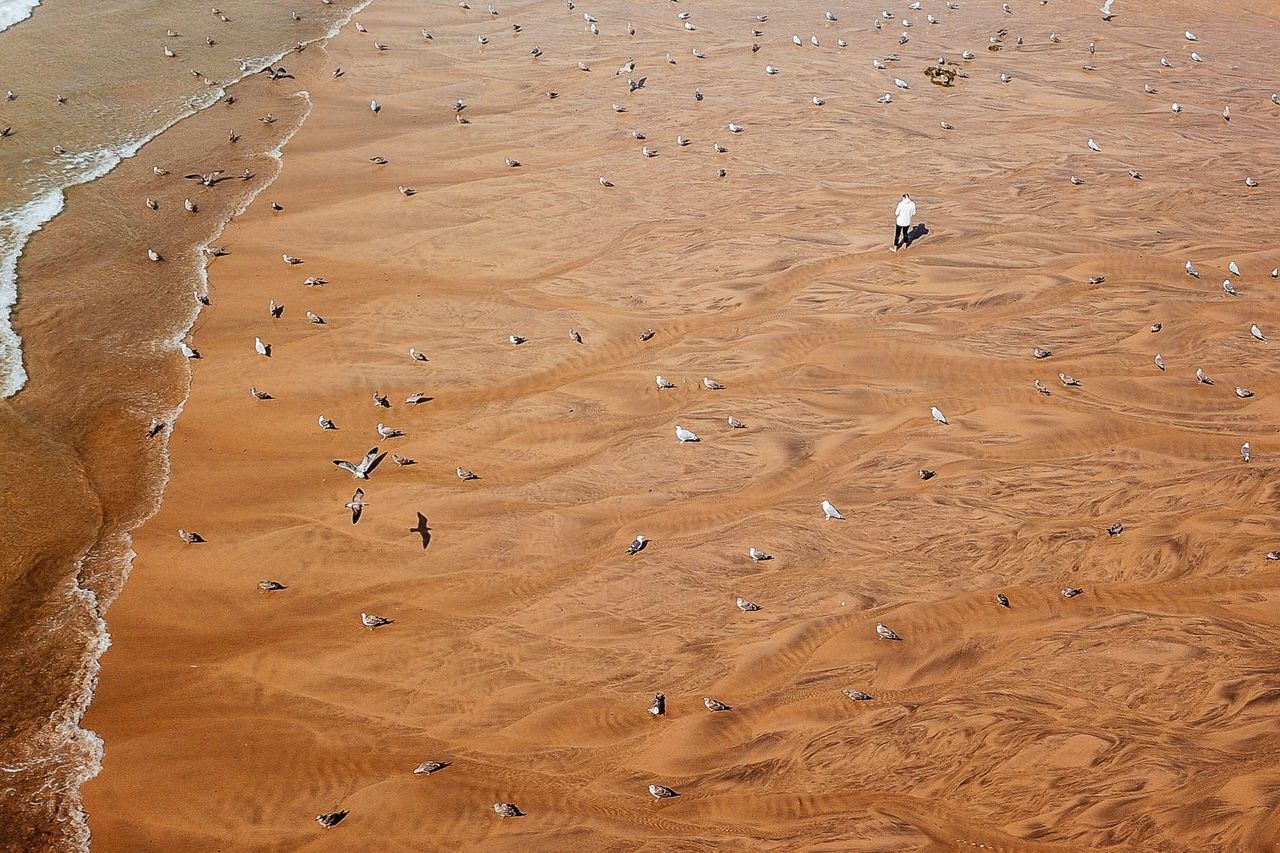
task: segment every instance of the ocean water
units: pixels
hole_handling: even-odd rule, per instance
[[[220,22],[205,6],[178,9],[164,0],[129,0],[107,8],[49,4],[0,0],[0,90],[11,89],[18,98],[0,103],[0,124],[15,130],[0,146],[0,215],[0,529],[0,620],[0,681],[10,688],[0,714],[0,839],[2,850],[85,850],[90,844],[88,824],[80,804],[79,787],[99,771],[105,744],[80,725],[93,694],[99,659],[110,645],[108,609],[127,579],[134,557],[130,532],[155,512],[168,477],[167,429],[151,440],[143,437],[152,418],[170,424],[179,416],[191,374],[176,350],[196,322],[206,284],[204,247],[278,175],[283,147],[311,110],[308,94],[254,76],[295,49],[332,36],[369,0],[309,6],[297,23],[282,6],[239,0],[218,3],[232,23]],[[118,203],[157,192],[152,158],[183,168],[225,158],[228,115],[247,137],[229,159],[258,173],[255,181],[234,184],[201,202],[201,214],[164,233],[167,264],[150,291],[128,268],[139,252],[121,247],[147,226],[139,212]],[[229,90],[262,112],[221,112]],[[44,45],[65,42],[70,32],[77,43],[51,56]],[[282,119],[268,129],[253,120],[267,110]],[[321,62],[316,49],[288,63]],[[179,56],[170,61],[161,52],[168,43]],[[34,455],[40,472],[24,476]]]
[[[40,0],[0,0],[0,32],[1,32],[28,18],[40,4]]]

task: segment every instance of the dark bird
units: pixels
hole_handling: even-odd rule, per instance
[[[417,525],[408,531],[418,533],[422,540],[422,546],[424,550],[429,546],[431,539],[431,533],[428,524],[428,519],[421,512],[417,512]]]

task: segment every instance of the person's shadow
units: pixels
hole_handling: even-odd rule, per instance
[[[920,238],[929,234],[929,230],[924,223],[918,223],[908,231],[906,238],[906,243],[908,247]]]

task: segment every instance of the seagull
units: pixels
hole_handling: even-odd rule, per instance
[[[948,421],[940,409],[936,406],[931,406],[931,414],[934,421],[941,424],[948,425]]]
[[[527,339],[521,336],[512,334],[513,335],[509,335],[508,340],[513,346],[517,346],[523,344]]]
[[[369,107],[372,112],[376,114],[380,113],[382,106],[375,100],[370,100]]]
[[[331,420],[322,415],[318,417],[318,422],[321,428],[325,430],[337,430],[335,423]]]
[[[1197,368],[1195,374],[1197,381],[1202,384],[1213,385],[1214,381],[1200,368]]]
[[[936,472],[933,470],[925,468],[919,468],[917,474],[922,481],[927,481],[936,476]]]
[[[742,126],[732,122],[727,125],[728,130],[733,133],[741,133],[743,130],[743,126]]]
[[[1006,608],[1010,608],[1009,600],[1005,594],[1001,593],[997,593],[995,596],[995,599],[999,605]]]
[[[1165,371],[1165,362],[1161,354],[1157,353],[1154,359],[1154,362],[1160,371],[1163,372]]]
[[[179,529],[178,534],[181,539],[188,544],[196,544],[203,543],[206,541],[200,534],[183,529]]]
[[[1196,278],[1200,278],[1200,273],[1191,260],[1187,260],[1185,263],[1184,268],[1187,274],[1192,277]]]
[[[822,502],[821,507],[827,520],[844,520],[845,516],[828,500],[824,499]]]
[[[376,430],[383,439],[390,439],[403,436],[404,435],[403,431],[387,426],[382,423],[377,423]]]
[[[459,466],[456,469],[456,476],[461,480],[466,481],[479,479],[478,475],[469,470]]]
[[[251,386],[250,389],[251,396],[258,400],[264,400],[262,401],[273,399],[272,395],[267,392],[259,390],[255,386]]]
[[[1160,64],[1162,67],[1171,68],[1173,67],[1171,62],[1167,58],[1163,57],[1160,60]]]
[[[260,338],[255,337],[254,347],[256,352],[260,355],[266,357],[270,357],[272,348],[270,344],[264,343]]]
[[[405,404],[410,405],[419,405],[431,401],[433,398],[424,394],[419,392],[408,396],[405,400]]]
[[[345,507],[351,510],[352,516],[352,525],[356,524],[359,520],[366,505],[364,498],[364,490],[357,487],[350,502],[345,504]]]
[[[1108,527],[1106,530],[1109,536],[1117,536],[1124,531],[1123,523],[1117,522]]]
[[[1252,337],[1262,342],[1267,342],[1267,339],[1257,324],[1252,324],[1249,330]]]
[[[1050,351],[1036,346],[1033,351],[1033,357],[1037,359],[1043,359],[1048,357],[1053,353]]]
[[[710,377],[704,377],[701,382],[707,390],[723,390],[724,386]]]
[[[893,631],[881,623],[877,623],[876,628],[876,632],[879,637],[886,640],[897,641],[901,641],[901,637]]]
[[[699,442],[700,438],[694,433],[685,429],[679,425],[675,425],[675,435],[680,443],[693,442]]]
[[[1246,177],[1244,182],[1247,187],[1252,188],[1256,188],[1259,184],[1254,178],[1250,177]]]
[[[648,708],[648,713],[654,716],[663,716],[665,713],[665,693],[659,692],[654,695],[652,702]]]
[[[1100,7],[1099,11],[1102,13],[1102,19],[1105,21],[1110,21],[1115,16],[1112,11],[1112,7],[1115,0],[1105,0],[1104,4]]]
[[[707,710],[714,712],[731,710],[731,706],[713,698],[705,697],[703,703]]]
[[[332,460],[334,465],[349,472],[357,479],[367,479],[382,458],[378,453],[378,447],[370,449],[363,459],[357,465],[345,460]],[[322,418],[322,427],[324,419]],[[327,429],[332,427],[324,427]]]
[[[1223,291],[1229,295],[1234,296],[1238,295],[1238,291],[1230,281],[1231,280],[1223,280],[1222,287]]]
[[[911,89],[910,88],[909,84],[905,81],[899,78],[895,78],[894,83],[897,88],[905,90]]]
[[[1073,598],[1083,593],[1083,589],[1074,587],[1065,587],[1059,593],[1065,598]]]
[[[733,429],[743,429],[748,428],[746,424],[738,420],[732,416],[728,416],[727,421],[728,425]]]
[[[609,188],[614,187],[614,184],[605,178],[602,175],[599,179],[599,182],[602,187]]]
[[[1231,261],[1228,266],[1229,272],[1240,277],[1241,273],[1239,267],[1235,261]]]
[[[1086,182],[1074,175],[1069,179],[1072,184],[1076,186],[1082,185]]]
[[[649,793],[656,799],[670,798],[680,796],[677,792],[670,788],[665,786],[654,784],[649,784],[648,789]]]
[[[889,104],[893,102],[891,94],[887,93],[877,98],[877,103],[884,104]]]
[[[1034,386],[1038,392],[1046,396],[1051,396],[1052,393],[1050,389],[1046,386],[1037,378],[1034,382]]]
[[[1236,386],[1234,390],[1236,396],[1242,399],[1250,398],[1254,396],[1254,392],[1248,389]]]
[[[749,556],[753,562],[758,562],[772,560],[772,556],[751,546],[748,552]]]
[[[655,379],[656,385],[659,390],[675,388],[677,385],[659,374]]]
[[[1064,386],[1073,387],[1079,387],[1081,384],[1078,379],[1065,373],[1059,372],[1058,377]]]
[[[949,131],[954,129],[954,126],[945,121],[940,121],[940,125],[941,129]]]
[[[1186,40],[1194,42],[1198,41],[1198,37],[1191,31],[1188,30],[1184,32],[1184,36]]]
[[[859,701],[868,701],[874,699],[871,695],[864,692],[852,689],[846,689],[842,691],[850,700]]]
[[[646,547],[648,540],[642,535],[637,535],[625,551],[629,555],[634,555],[642,551]]]
[[[1198,53],[1193,51],[1190,55],[1191,60],[1198,63],[1203,62],[1202,58]]]
[[[348,810],[342,810],[340,811],[316,815],[315,819],[321,826],[327,829],[335,826],[343,820],[349,814]]]
[[[390,624],[392,620],[379,616],[363,612],[361,612],[360,617],[362,624],[366,627],[372,629]]]
[[[429,760],[421,763],[414,769],[413,774],[429,775],[447,767],[447,763]]]
[[[771,76],[776,75],[780,73],[776,67],[772,65],[766,65],[765,69],[765,73]]]
[[[1087,145],[1090,150],[1097,152],[1101,152],[1100,146],[1096,143],[1094,139],[1090,138],[1087,142]]]
[[[320,316],[310,311],[306,311],[305,314],[309,322],[316,325],[325,325],[325,320]]]
[[[409,347],[409,355],[413,360],[421,362],[426,362],[429,360],[427,356],[417,350],[413,347]]]
[[[1171,111],[1175,114],[1181,113],[1183,108],[1179,103],[1175,102],[1171,104]]]
[[[273,580],[264,579],[257,582],[257,587],[264,592],[270,592],[283,590],[287,588],[285,585]]]
[[[285,263],[289,265],[298,265],[304,263],[301,258],[291,256],[287,254],[282,254],[282,258]]]

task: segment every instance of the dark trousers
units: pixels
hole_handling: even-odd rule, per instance
[[[909,246],[909,238],[910,226],[895,225],[895,230],[894,247],[897,248],[900,246]]]

